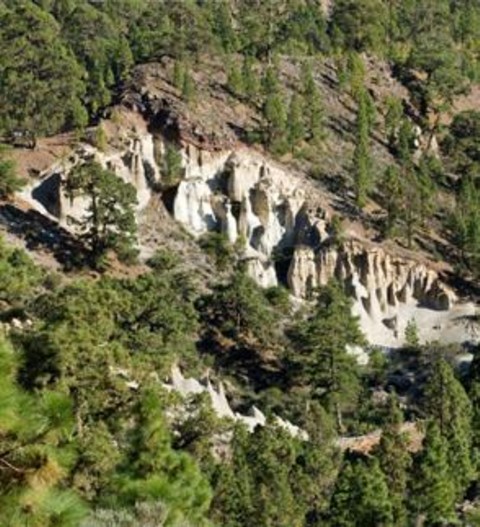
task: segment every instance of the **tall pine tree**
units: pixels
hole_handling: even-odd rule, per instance
[[[316,142],[324,137],[323,120],[323,107],[319,91],[314,79],[312,69],[310,63],[306,62],[303,66],[302,71],[302,77],[303,95],[305,102],[305,112],[307,124],[307,131],[311,142]]]
[[[451,471],[448,461],[448,446],[441,434],[440,429],[435,421],[431,420],[427,424],[426,434],[423,445],[423,449],[415,463],[410,491],[411,495],[409,502],[413,522],[423,521],[428,525],[445,525],[453,518],[455,501],[455,486],[451,476]]]
[[[295,350],[290,359],[294,383],[309,387],[312,397],[320,399],[335,416],[338,430],[343,430],[343,411],[355,407],[359,389],[358,368],[355,358],[347,353],[346,345],[356,345],[364,343],[364,338],[359,328],[357,319],[351,315],[351,303],[339,284],[332,282],[320,291],[314,313],[305,321],[296,326],[292,332],[292,342]]]
[[[392,525],[392,506],[389,496],[387,481],[376,459],[354,458],[345,461],[337,480],[331,502],[330,511],[331,525],[338,527],[371,527]]]
[[[294,93],[290,101],[288,116],[288,138],[290,149],[293,151],[299,142],[303,140],[305,133],[303,118],[304,105],[301,97],[298,93]]]
[[[403,418],[396,396],[392,395],[389,399],[387,411],[387,417],[382,431],[382,435],[376,452],[376,456],[385,475],[392,507],[393,525],[400,526],[405,525],[406,519],[406,511],[405,502],[408,477],[408,470],[411,463],[411,459],[407,449],[407,439],[401,429]]]
[[[425,392],[425,407],[429,417],[435,421],[442,437],[447,443],[447,459],[451,472],[451,478],[455,485],[456,494],[460,497],[465,490],[472,477],[472,461],[471,457],[472,439],[471,425],[472,411],[471,403],[461,383],[456,379],[451,366],[445,360],[441,359],[434,364],[432,373]]]
[[[373,123],[372,106],[372,100],[364,88],[358,96],[358,108],[356,122],[356,143],[353,156],[353,170],[355,198],[358,206],[362,207],[365,206],[367,197],[372,183],[372,162],[370,150],[370,139],[371,127]]]

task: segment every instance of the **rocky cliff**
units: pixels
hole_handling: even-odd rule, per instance
[[[347,227],[340,237],[332,221],[334,197],[293,166],[275,161],[260,149],[244,144],[232,130],[231,120],[246,127],[254,117],[246,112],[240,113],[226,100],[215,101],[214,112],[209,104],[202,104],[196,113],[186,108],[164,77],[163,69],[142,67],[137,70],[134,89],[125,91],[123,103],[103,124],[108,136],[108,145],[102,151],[87,143],[78,144],[59,160],[37,174],[35,181],[23,191],[23,197],[44,214],[55,218],[68,229],[73,229],[67,218],[82,216],[87,204],[81,197],[71,201],[64,194],[63,183],[72,167],[92,157],[136,188],[138,199],[138,221],[145,221],[142,212],[157,194],[155,206],[167,209],[171,217],[195,238],[213,231],[224,233],[244,261],[251,276],[263,287],[287,285],[294,297],[308,301],[316,287],[326,284],[332,278],[337,278],[346,284],[354,302],[354,309],[369,340],[374,344],[396,346],[403,344],[406,325],[411,319],[416,320],[421,340],[465,341],[465,329],[459,321],[475,313],[473,304],[459,302],[456,294],[444,284],[439,271],[427,259],[374,243],[360,230]],[[181,154],[181,174],[173,184],[164,182],[162,176],[166,150],[170,145]]]

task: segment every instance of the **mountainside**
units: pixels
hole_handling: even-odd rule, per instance
[[[201,0],[159,2],[152,0],[0,0],[0,355],[0,526],[312,527],[476,525],[480,516],[479,474],[480,410],[478,305],[480,264],[480,7],[475,1],[425,0]]]
[[[83,197],[69,198],[64,187],[70,171],[92,157],[136,188],[138,223],[146,232],[140,239],[140,254],[149,257],[158,245],[155,241],[169,236],[168,229],[149,227],[151,222],[169,215],[195,238],[210,232],[221,233],[235,249],[239,261],[245,263],[248,274],[262,287],[286,286],[296,298],[311,298],[315,287],[326,285],[333,277],[343,281],[354,300],[354,313],[359,316],[362,329],[371,343],[383,346],[401,346],[405,341],[405,329],[410,320],[416,320],[421,341],[436,340],[460,343],[476,337],[465,332],[465,323],[475,315],[474,305],[447,284],[452,265],[426,251],[409,250],[391,241],[384,240],[372,220],[383,214],[381,206],[372,201],[367,212],[357,214],[348,189],[334,194],[327,181],[311,177],[312,163],[287,156],[277,161],[261,148],[246,144],[244,134],[262,118],[254,110],[236,100],[225,89],[226,79],[218,65],[208,63],[209,75],[198,71],[196,87],[202,102],[190,107],[181,99],[181,94],[170,82],[173,65],[167,60],[166,65],[154,64],[139,67],[133,74],[133,80],[122,97],[123,103],[109,111],[114,117],[102,120],[101,129],[106,135],[102,149],[86,143],[66,143],[51,165],[39,171],[38,158],[48,159],[48,143],[34,152],[17,152],[25,174],[37,173],[20,196],[33,207],[57,221],[68,231],[72,231],[71,217],[80,220],[89,204]],[[343,161],[351,156],[351,140],[332,126],[321,149],[331,158],[330,142],[336,145],[337,157],[329,160],[337,169],[336,178],[340,179]],[[351,118],[353,112],[342,108],[341,94],[332,89],[331,101],[324,95],[326,119],[330,122]],[[401,92],[385,68],[381,68],[383,85],[376,88],[385,98]],[[165,174],[166,152],[173,147],[179,155],[178,173],[173,178]],[[384,141],[378,140],[375,163],[388,163],[391,155]],[[426,243],[438,234],[421,229],[417,234],[419,243]],[[381,109],[383,98],[376,94],[375,101]]]

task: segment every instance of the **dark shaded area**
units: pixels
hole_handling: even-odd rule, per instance
[[[83,244],[70,233],[53,221],[32,209],[25,211],[9,203],[4,203],[0,205],[0,224],[4,226],[8,232],[25,240],[27,249],[32,250],[43,250],[52,254],[58,262],[62,264],[66,270],[81,267],[87,263],[89,253]]]
[[[441,278],[461,296],[470,298],[477,302],[480,300],[480,283],[476,280],[463,277],[453,272],[444,273],[443,277]]]
[[[262,355],[262,351],[253,345],[251,346],[240,343],[236,343],[232,346],[225,348],[224,343],[218,341],[218,335],[209,332],[204,338],[197,343],[197,349],[203,355],[209,356],[213,359],[214,369],[220,376],[225,376],[234,373],[234,377],[240,381],[244,386],[247,385],[256,393],[271,387],[278,387],[285,390],[286,375],[280,364],[277,360],[267,361]]]
[[[60,174],[54,174],[46,179],[32,191],[32,197],[46,208],[49,213],[59,218],[61,214],[60,198],[61,176]]]

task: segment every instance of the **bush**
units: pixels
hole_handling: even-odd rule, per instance
[[[225,271],[232,264],[233,258],[233,250],[225,234],[215,232],[206,234],[198,241],[200,246],[214,261],[219,271]]]

